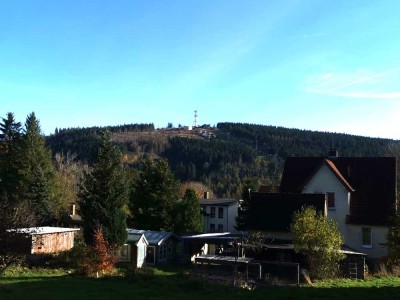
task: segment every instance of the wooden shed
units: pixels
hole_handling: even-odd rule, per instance
[[[146,266],[160,266],[168,264],[172,262],[176,259],[176,245],[179,238],[173,232],[155,231],[138,230],[132,229],[127,229],[128,237],[139,234],[140,235],[144,235],[148,243],[146,250],[145,261]]]
[[[121,248],[118,254],[119,262],[126,264],[133,268],[142,268],[145,264],[146,254],[148,242],[144,234],[140,233],[130,233],[128,230],[128,237],[127,241]]]
[[[76,228],[48,227],[33,227],[29,228],[22,228],[9,230],[9,232],[16,232],[15,244],[14,248],[18,247],[18,252],[22,252],[24,254],[51,254],[70,250],[74,245],[74,239],[75,233],[80,230]]]

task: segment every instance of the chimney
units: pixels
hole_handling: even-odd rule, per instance
[[[204,192],[204,199],[209,199],[210,195],[210,193],[208,192]]]
[[[74,204],[72,204],[71,209],[71,214],[73,217],[76,213],[76,205]]]
[[[330,159],[334,159],[339,157],[339,153],[338,149],[334,148],[333,148],[329,150],[328,154],[328,158]]]

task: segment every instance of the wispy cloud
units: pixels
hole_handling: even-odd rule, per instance
[[[347,72],[337,73],[325,73],[321,75],[313,76],[307,79],[305,85],[305,91],[309,93],[354,98],[387,99],[400,99],[400,92],[397,86],[397,83],[399,79],[399,69],[394,69],[381,72],[373,72],[369,70],[358,70],[351,73]]]

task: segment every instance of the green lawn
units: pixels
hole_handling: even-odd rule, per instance
[[[199,299],[297,299],[350,299],[355,300],[360,299],[364,300],[371,299],[400,299],[400,277],[389,277],[375,278],[363,281],[338,280],[316,284],[312,287],[308,286],[278,288],[276,287],[259,288],[253,291],[212,284],[208,282],[189,280],[178,272],[158,272],[154,275],[139,275],[123,277],[110,277],[97,279],[81,277],[69,274],[64,271],[26,271],[22,273],[16,272],[7,274],[4,278],[0,279],[0,300],[10,299],[14,300],[25,299],[69,299],[129,299],[188,299],[192,300]]]

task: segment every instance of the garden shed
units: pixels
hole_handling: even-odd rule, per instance
[[[137,233],[128,231],[128,237],[127,241],[121,248],[119,252],[119,261],[128,265],[135,269],[143,267],[145,264],[146,254],[148,242],[144,234],[142,233]]]
[[[176,256],[176,245],[179,239],[178,236],[171,232],[159,231],[151,231],[131,229],[127,229],[128,236],[138,234],[143,234],[147,240],[148,244],[146,248],[146,253],[145,262],[146,266],[158,266],[167,264],[175,260]]]
[[[12,246],[17,252],[25,254],[51,254],[70,250],[74,245],[74,239],[75,233],[80,230],[77,228],[49,227],[33,227],[29,228],[25,228],[13,229],[7,230],[11,233],[15,232],[16,234]]]

